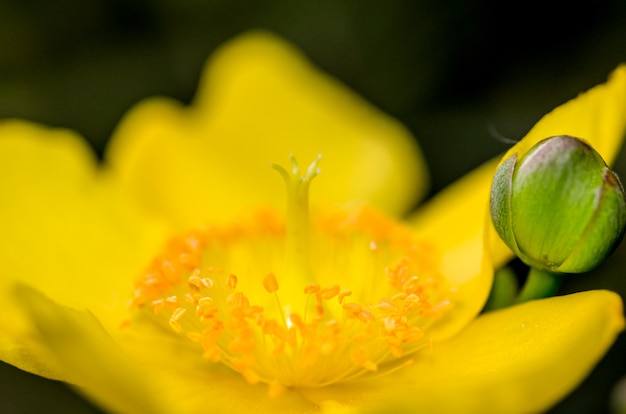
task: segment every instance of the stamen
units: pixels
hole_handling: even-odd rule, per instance
[[[229,274],[226,280],[226,284],[229,289],[234,290],[236,289],[238,280],[236,276],[233,274]]]
[[[332,285],[332,286],[325,288],[320,292],[321,296],[324,300],[329,300],[333,298],[339,294],[340,288],[338,285]]]
[[[338,300],[339,304],[342,304],[345,297],[349,296],[353,293],[349,290],[344,290],[340,292],[338,296]]]
[[[136,284],[134,306],[148,308],[147,315],[170,329],[177,339],[186,341],[198,350],[198,359],[220,363],[238,372],[249,384],[266,383],[270,396],[277,397],[288,387],[318,387],[333,383],[381,376],[406,366],[432,345],[428,331],[453,306],[452,299],[455,295],[438,271],[436,251],[428,243],[416,239],[403,227],[370,211],[352,213],[337,213],[312,221],[306,255],[290,258],[290,219],[285,223],[272,214],[256,214],[248,221],[243,219],[233,225],[204,227],[172,239]],[[306,257],[307,275],[301,265],[294,267],[293,263]],[[310,168],[303,180],[318,173],[315,166]]]
[[[263,285],[264,287],[268,293],[273,293],[277,291],[279,286],[277,281],[273,273],[268,273],[263,280]]]
[[[308,284],[304,289],[304,293],[307,294],[314,294],[319,292],[321,288],[320,287],[318,284]]]
[[[186,308],[177,308],[174,312],[170,318],[169,323],[169,324],[176,333],[178,333],[182,332],[182,328],[179,322],[179,321],[186,312]]]

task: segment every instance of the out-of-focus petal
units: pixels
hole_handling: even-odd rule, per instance
[[[93,315],[85,311],[78,311],[58,305],[37,291],[25,285],[16,285],[14,293],[23,310],[33,326],[32,334],[45,350],[48,357],[62,370],[58,373],[60,378],[72,384],[99,403],[115,412],[132,413],[167,413],[172,412],[173,403],[163,398],[167,394],[162,392],[152,383],[150,373],[147,369],[138,370],[136,364],[121,352]]]
[[[158,228],[150,225],[110,192],[105,178],[99,174],[95,157],[81,138],[66,130],[48,128],[20,121],[3,121],[0,126],[0,204],[0,297],[3,302],[3,316],[0,321],[0,359],[41,375],[54,377],[55,368],[47,365],[46,359],[38,355],[42,347],[27,334],[28,324],[16,309],[17,305],[8,293],[10,286],[17,280],[36,287],[55,300],[76,308],[89,308],[108,326],[118,325],[125,315],[127,301],[132,287],[129,282],[146,264],[161,236]]]
[[[134,212],[131,205],[125,203],[110,190],[107,180],[97,169],[96,160],[84,140],[67,130],[48,128],[20,121],[8,121],[0,124],[0,198],[7,201],[0,204],[0,264],[1,286],[7,286],[17,279],[36,286],[53,298],[73,307],[96,305],[108,306],[112,310],[125,301],[131,281],[143,268],[154,253],[154,249],[161,244],[163,229]]]
[[[426,169],[419,148],[405,128],[352,93],[344,86],[317,70],[293,47],[266,32],[253,32],[228,43],[218,50],[209,62],[194,104],[187,108],[168,100],[161,99],[144,102],[129,113],[114,136],[107,158],[118,173],[126,191],[140,199],[148,210],[169,217],[186,226],[235,216],[257,204],[280,206],[284,204],[284,189],[280,177],[269,168],[270,163],[286,164],[288,154],[293,153],[304,169],[320,153],[324,158],[321,164],[323,173],[312,186],[312,202],[369,202],[385,212],[397,215],[405,212],[415,204],[426,188]]]

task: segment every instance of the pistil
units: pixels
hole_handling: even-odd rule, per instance
[[[288,289],[294,288],[293,292],[302,288],[301,286],[316,282],[312,269],[310,255],[310,228],[309,205],[309,188],[312,181],[320,172],[318,165],[321,158],[321,154],[311,163],[304,175],[301,175],[299,166],[294,156],[290,154],[291,168],[291,173],[278,164],[272,164],[272,168],[279,172],[285,181],[287,197],[286,202],[286,230],[285,253],[284,259],[285,263],[285,275],[280,279],[280,284]]]
[[[415,239],[408,228],[368,208],[329,212],[309,218],[309,185],[318,173],[319,156],[302,175],[295,160],[291,156],[291,172],[279,166],[272,166],[283,176],[287,190],[287,208],[284,220],[266,211],[227,225],[204,226],[173,238],[137,282],[133,305],[138,308],[148,308],[158,323],[164,323],[177,337],[190,339],[205,360],[222,363],[240,374],[249,384],[268,383],[270,395],[277,396],[286,387],[319,387],[334,383],[379,376],[410,365],[414,354],[429,346],[428,329],[451,306],[449,286],[438,270],[437,253],[428,242]]]

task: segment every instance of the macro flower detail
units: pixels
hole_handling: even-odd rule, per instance
[[[284,387],[317,387],[390,372],[411,364],[414,353],[429,346],[427,330],[451,305],[452,293],[438,269],[436,250],[426,243],[415,239],[408,228],[367,208],[352,212],[339,211],[316,217],[309,232],[308,203],[308,184],[315,172],[314,164],[307,174],[300,177],[296,166],[291,174],[279,168],[287,183],[287,224],[275,212],[259,212],[249,220],[225,226],[206,226],[171,240],[136,287],[135,306],[147,306],[162,324],[168,324],[173,331],[200,345],[199,352],[208,360],[223,363],[240,373],[251,384],[262,382],[271,385],[270,392],[275,395]]]
[[[616,339],[624,324],[622,301],[614,292],[592,291],[533,301],[480,315],[489,292],[494,271],[512,258],[512,251],[498,239],[488,220],[489,189],[500,158],[488,162],[411,213],[427,188],[427,173],[419,147],[406,129],[313,67],[294,47],[270,34],[254,31],[225,44],[210,59],[194,101],[188,107],[161,97],[142,102],[123,117],[100,164],[80,137],[69,131],[12,119],[0,123],[0,199],[0,290],[5,312],[0,324],[0,359],[31,373],[67,382],[108,411],[130,413],[254,412],[259,413],[436,412],[535,412],[547,409],[578,385]],[[539,140],[557,135],[584,137],[610,164],[618,152],[626,125],[626,67],[621,66],[603,83],[549,113],[503,158],[524,154]],[[277,169],[288,188],[268,165],[292,153],[302,162],[323,154],[323,173],[311,183],[318,165],[303,172]]]

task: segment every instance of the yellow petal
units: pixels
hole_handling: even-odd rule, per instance
[[[0,197],[3,201],[0,205],[0,264],[1,286],[5,287],[16,280],[26,281],[41,288],[54,299],[75,307],[106,303],[112,308],[126,300],[130,280],[143,268],[159,244],[157,228],[143,219],[111,192],[105,177],[100,174],[95,158],[85,142],[70,131],[48,128],[20,121],[0,123]],[[103,298],[102,294],[124,296]]]
[[[482,232],[485,225],[484,215],[488,208],[490,187],[498,160],[494,159],[484,164],[444,190],[418,210],[409,220],[415,230],[416,235],[434,241],[443,253],[442,269],[452,282],[456,284],[462,284],[472,280],[480,264],[480,254],[476,255],[476,250],[482,248]]]
[[[235,373],[223,366],[208,366],[203,369],[171,370],[160,374],[167,383],[168,393],[174,396],[176,403],[176,414],[216,413],[225,414],[238,414],[247,413],[252,409],[255,414],[277,414],[286,413],[308,414],[319,413],[319,406],[304,398],[298,391],[286,390],[277,398],[270,397],[268,384],[250,385],[240,375]]]
[[[253,407],[255,414],[304,413],[318,412],[319,407],[304,397],[296,390],[283,389],[279,398],[270,398],[269,393],[269,386],[265,384],[249,385],[242,376],[224,365],[202,360],[197,348],[184,341],[176,334],[149,320],[140,318],[133,321],[131,326],[116,333],[116,337],[126,353],[135,361],[153,369],[159,380],[166,387],[161,391],[167,393],[169,398],[176,401],[176,409],[171,412],[192,414],[201,413],[245,413]]]
[[[238,374],[223,365],[218,365],[208,362],[195,361],[195,366],[176,366],[169,364],[168,369],[160,374],[162,381],[167,386],[167,392],[175,402],[170,412],[181,414],[212,413],[244,413],[254,408],[255,414],[269,414],[292,413],[304,414],[311,413],[319,413],[319,406],[304,397],[296,390],[284,389],[278,398],[269,396],[269,386],[265,384],[250,385]]]
[[[27,324],[16,310],[16,303],[8,296],[8,287],[16,281],[23,281],[37,287],[55,300],[77,308],[87,307],[111,326],[119,324],[125,312],[125,304],[132,288],[129,282],[145,265],[159,239],[159,232],[112,195],[98,170],[95,157],[81,138],[66,130],[48,128],[20,121],[5,121],[0,124],[0,200],[0,279],[0,298],[3,304],[3,316],[0,320],[0,359],[14,364],[16,358],[22,360],[21,368],[46,376],[54,376],[55,367],[47,366],[45,359],[38,357],[42,347],[25,333]],[[23,361],[31,361],[30,365],[24,365]]]
[[[91,313],[60,306],[37,291],[25,285],[18,285],[14,290],[14,294],[29,322],[31,341],[40,345],[38,354],[20,353],[12,363],[19,367],[29,367],[36,363],[43,363],[39,368],[31,370],[39,374],[52,373],[48,377],[68,382],[79,391],[100,405],[115,412],[142,413],[185,413],[192,414],[204,412],[241,413],[253,406],[257,414],[271,414],[283,412],[318,413],[318,407],[297,392],[285,390],[279,398],[270,398],[267,385],[251,386],[238,374],[223,365],[200,361],[197,350],[172,340],[172,333],[166,332],[154,325],[145,325],[113,331],[113,339],[103,328]]]
[[[531,302],[481,316],[457,337],[419,356],[414,366],[360,388],[349,386],[309,393],[309,397],[318,402],[330,400],[345,411],[350,407],[359,412],[384,413],[391,412],[482,413],[514,413],[541,412],[554,404],[579,384],[610,346],[624,326],[621,298],[609,291],[590,291],[581,293]]]
[[[493,274],[493,259],[487,255],[487,241],[483,232],[487,224],[486,219],[491,181],[498,160],[492,160],[477,169],[443,191],[421,208],[410,220],[417,236],[433,242],[442,254],[441,271],[447,279],[459,292],[454,307],[447,317],[447,321],[439,325],[433,333],[433,339],[438,340],[444,339],[457,332],[476,316],[482,308],[490,291]]]
[[[622,65],[612,72],[607,82],[595,87],[553,110],[539,121],[520,142],[511,148],[502,159],[506,159],[514,153],[524,153],[540,140],[557,135],[568,135],[584,139],[592,145],[602,156],[607,163],[611,164],[621,147],[626,129],[626,63]]]
[[[164,395],[151,381],[147,371],[143,372],[137,369],[137,365],[120,351],[92,314],[60,306],[53,302],[37,291],[25,285],[18,285],[14,291],[17,299],[35,328],[32,336],[38,336],[48,354],[62,370],[61,376],[63,380],[75,385],[79,390],[114,412],[141,413],[169,413],[171,405],[162,400]]]
[[[407,211],[425,191],[426,173],[420,150],[406,129],[359,98],[338,82],[323,74],[290,45],[267,33],[255,32],[240,37],[221,47],[209,61],[193,105],[187,108],[166,99],[147,101],[130,112],[114,136],[107,157],[119,174],[125,189],[140,199],[148,210],[165,215],[186,226],[223,218],[231,218],[258,204],[283,206],[284,202],[283,182],[269,167],[270,163],[286,163],[291,152],[305,168],[320,152],[324,158],[321,164],[323,173],[312,186],[312,202],[339,202],[369,201],[387,213],[399,214]]]

